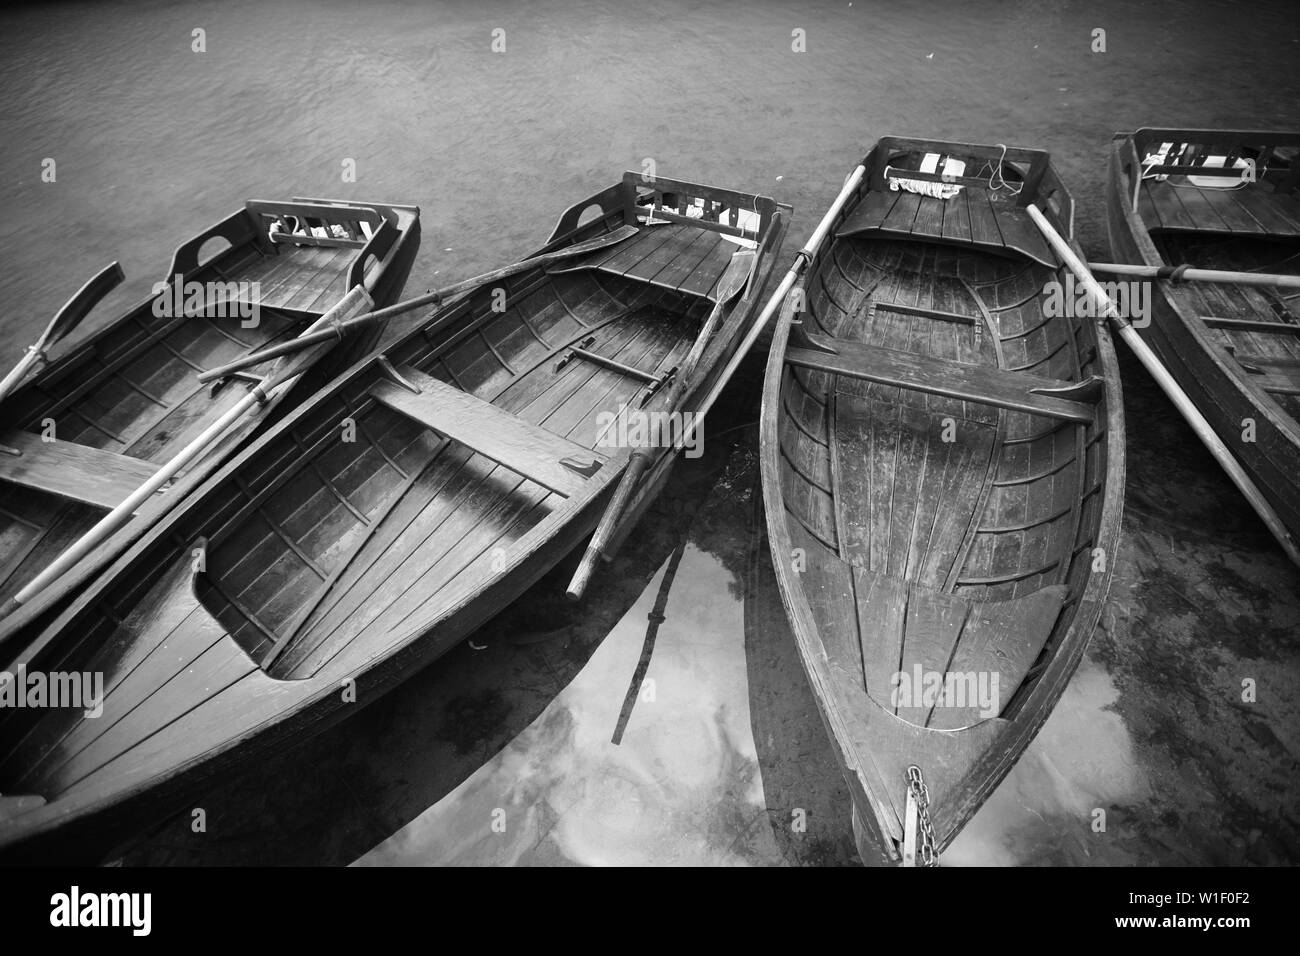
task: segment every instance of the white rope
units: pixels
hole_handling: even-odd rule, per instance
[[[983,168],[989,170],[988,184],[990,191],[995,192],[1005,190],[1009,192],[1011,196],[1018,196],[1023,189],[1023,183],[1013,185],[1006,181],[1002,171],[1007,149],[1006,144],[998,143],[1001,153],[995,169],[990,162],[986,161]]]

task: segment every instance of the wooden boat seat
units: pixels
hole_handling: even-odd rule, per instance
[[[901,190],[870,191],[836,231],[836,238],[871,235],[918,239],[976,247],[999,254],[1026,258],[1055,270],[1059,265],[1057,258],[1024,208],[1010,203],[992,201],[987,189],[969,185],[948,201]]]
[[[286,245],[279,247],[279,253],[252,265],[238,276],[240,280],[259,283],[260,293],[252,303],[259,307],[296,314],[322,313],[343,298],[348,290],[349,272],[359,250],[352,246],[306,246]]]
[[[1082,382],[1071,382],[986,366],[977,366],[802,332],[798,338],[801,346],[787,349],[786,361],[797,366],[967,401],[1070,421],[1092,423],[1097,415],[1093,405],[1102,395],[1102,381],[1094,377]]]
[[[725,239],[722,233],[693,226],[673,223],[664,225],[642,226],[637,236],[585,256],[566,261],[548,270],[554,274],[588,269],[641,280],[664,289],[704,297],[716,302],[716,285],[739,246]]]
[[[495,462],[564,497],[571,497],[580,492],[587,479],[607,461],[607,457],[544,428],[530,423],[498,407],[408,366],[393,368],[394,378],[380,381],[371,387],[370,394],[384,405],[415,420],[451,440],[461,443]]]
[[[257,307],[299,314],[317,314],[325,312],[352,288],[365,282],[366,271],[386,255],[398,236],[396,223],[371,207],[305,202],[271,202],[254,200],[244,204],[247,213],[268,226],[277,221],[296,225],[296,232],[269,231],[270,254],[239,273],[238,280],[258,283],[259,293],[253,302]],[[317,228],[327,235],[315,235]]]
[[[1138,201],[1138,212],[1150,231],[1210,233],[1279,238],[1300,236],[1300,201],[1261,183],[1234,189],[1205,188],[1190,183],[1183,176],[1170,180],[1143,180]]]
[[[0,445],[18,452],[14,454],[0,448],[0,480],[59,495],[65,498],[109,509],[115,507],[155,473],[157,466],[144,460],[68,441],[46,442],[38,435],[22,430],[9,430],[0,435]]]

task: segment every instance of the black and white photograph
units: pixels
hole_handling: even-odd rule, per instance
[[[964,868],[1144,871],[1093,914],[1103,924],[1238,932],[1253,924],[1230,869],[1300,864],[1300,19],[1289,0],[999,0],[911,2],[519,0],[125,0],[18,4],[0,9],[0,156],[0,866],[167,881],[194,868],[355,868],[331,885],[367,880],[364,867]],[[70,876],[32,920],[52,927],[145,926],[148,918]],[[1197,893],[1160,870],[1198,867]]]

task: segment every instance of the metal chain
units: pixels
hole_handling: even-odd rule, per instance
[[[938,867],[937,844],[929,811],[929,795],[928,788],[923,780],[920,768],[916,764],[908,767],[908,787],[917,805],[919,838],[918,853],[922,866]]]

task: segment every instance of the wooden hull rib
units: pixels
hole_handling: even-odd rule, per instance
[[[1109,155],[1107,217],[1112,256],[1117,262],[1159,266],[1180,264],[1300,276],[1300,201],[1295,194],[1295,149],[1300,146],[1300,133],[1149,129],[1115,137]],[[1135,327],[1249,474],[1293,536],[1300,536],[1300,296],[1292,291],[1233,284],[1181,283],[1150,279],[1152,310],[1150,325]],[[1234,152],[1257,163],[1257,181],[1218,190],[1190,182],[1186,175],[1174,175],[1165,180],[1136,178],[1143,155],[1167,142],[1197,150],[1202,164],[1207,155]],[[1288,147],[1292,155],[1288,166],[1279,153]]]
[[[36,375],[0,405],[0,444],[22,451],[21,455],[0,454],[0,606],[8,603],[32,578],[178,451],[247,395],[251,383],[237,379],[216,390],[195,381],[196,373],[301,332],[344,297],[353,281],[362,284],[377,307],[392,303],[400,295],[420,242],[418,207],[332,201],[272,203],[255,201],[178,247],[166,279],[183,276],[180,296],[164,295],[168,309],[157,307],[153,294]],[[38,613],[47,620],[60,601],[84,584],[208,475],[250,435],[263,429],[375,345],[383,325],[350,335],[257,414],[246,417],[175,482],[156,493],[134,518],[52,585],[39,608],[14,611],[9,627],[26,628]],[[292,211],[299,213],[296,232],[271,237],[272,223]],[[224,240],[229,247],[200,264],[197,256],[212,240]],[[356,235],[345,242],[314,237],[333,226]],[[200,307],[190,299],[192,283],[211,292]],[[233,305],[257,306],[255,325],[247,322]],[[230,283],[248,283],[239,298],[229,298]],[[254,380],[272,369],[269,363],[252,371]],[[174,314],[176,302],[197,315]]]
[[[0,713],[0,792],[43,799],[45,804],[0,823],[0,854],[17,859],[83,854],[86,835],[128,831],[166,812],[227,768],[248,766],[368,703],[460,642],[589,536],[630,452],[609,424],[624,405],[637,410],[648,383],[619,369],[628,365],[658,378],[683,360],[712,305],[712,290],[740,236],[757,242],[760,255],[752,291],[729,302],[680,409],[689,412],[715,387],[744,334],[783,237],[790,210],[769,199],[660,178],[648,194],[632,175],[566,211],[544,251],[556,250],[637,222],[645,201],[676,210],[684,222],[648,227],[619,244],[616,264],[605,249],[551,272],[540,266],[454,300],[379,355],[357,364],[238,453],[147,533],[52,622],[19,635],[20,654],[6,666],[104,673],[103,717],[89,718],[74,710]],[[628,513],[639,515],[665,483],[676,456],[660,444]],[[569,354],[579,344],[615,364],[585,361]],[[735,210],[759,211],[758,226],[746,233]],[[644,406],[647,413],[664,412],[662,388]],[[698,227],[689,221],[693,200],[705,214]],[[594,205],[601,215],[579,225],[579,216]]]
[[[1056,313],[1047,302],[1068,271],[1036,234],[1027,233],[1024,205],[1037,202],[1063,234],[1069,234],[1073,202],[1041,151],[888,138],[863,160],[868,173],[831,234],[814,250],[799,288],[803,311],[786,310],[776,330],[765,378],[761,427],[762,478],[770,544],[780,592],[812,688],[853,799],[855,829],[863,859],[899,862],[903,844],[908,768],[916,765],[929,789],[937,852],[947,846],[1009,770],[1053,708],[1080,659],[1104,601],[1117,546],[1123,486],[1123,417],[1116,358],[1106,330],[1091,319]],[[888,189],[892,171],[919,169],[926,153],[965,160],[967,169],[1004,162],[1005,189],[966,179],[960,202]]]

